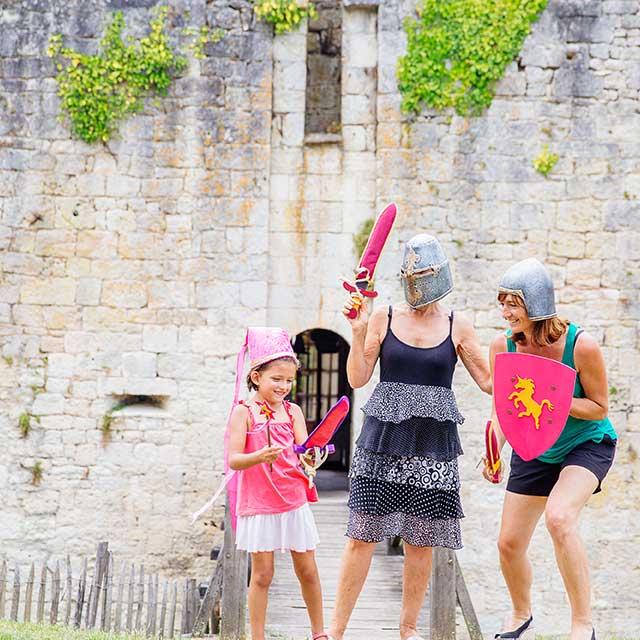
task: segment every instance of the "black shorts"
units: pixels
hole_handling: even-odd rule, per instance
[[[592,472],[598,478],[598,485],[594,493],[601,491],[601,484],[608,472],[614,459],[617,440],[613,440],[606,434],[600,443],[589,441],[579,445],[573,449],[561,463],[547,463],[536,459],[525,461],[513,451],[511,459],[511,469],[506,490],[514,493],[533,496],[548,496],[556,483],[562,469],[568,466],[580,466]]]

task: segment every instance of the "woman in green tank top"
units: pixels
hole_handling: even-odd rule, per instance
[[[501,567],[512,601],[511,621],[507,629],[495,637],[534,640],[533,617],[531,608],[532,568],[527,556],[528,547],[537,524],[543,514],[554,545],[557,563],[566,589],[571,608],[571,640],[595,640],[590,603],[590,589],[588,557],[578,531],[579,516],[590,496],[597,492],[613,461],[617,436],[608,416],[608,385],[602,353],[595,339],[576,325],[557,318],[553,284],[544,266],[536,259],[527,259],[511,267],[504,275],[500,283],[498,298],[509,329],[495,338],[489,348],[492,376],[496,354],[506,351],[538,355],[562,362],[578,371],[569,416],[557,442],[540,457],[526,462],[513,451],[510,473],[506,489],[498,544]],[[500,450],[506,441],[500,430],[496,428]],[[494,409],[492,420],[494,427],[500,427]],[[489,470],[485,468],[484,475],[490,481]]]

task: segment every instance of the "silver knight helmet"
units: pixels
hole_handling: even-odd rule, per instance
[[[557,316],[555,303],[553,282],[548,272],[541,262],[534,258],[528,258],[517,263],[508,269],[502,277],[499,286],[499,293],[518,295],[523,301],[530,320],[543,320]]]
[[[451,274],[448,261],[441,246],[436,238],[428,234],[417,234],[406,243],[401,271],[402,282],[406,301],[413,308],[418,308],[439,300],[449,293],[453,286]]]

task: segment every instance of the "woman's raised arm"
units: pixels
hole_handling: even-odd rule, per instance
[[[387,315],[384,307],[377,308],[369,319],[365,301],[363,303],[355,319],[351,319],[346,315],[351,306],[349,302],[345,306],[345,316],[352,326],[352,340],[347,362],[347,375],[349,383],[353,388],[359,388],[363,386],[370,380],[378,358],[387,320]]]

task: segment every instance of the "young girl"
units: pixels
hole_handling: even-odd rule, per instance
[[[237,513],[236,548],[251,552],[252,566],[248,595],[248,601],[252,640],[264,640],[268,593],[274,570],[274,551],[290,551],[310,620],[313,640],[328,639],[323,630],[322,594],[314,551],[319,539],[313,516],[308,503],[318,501],[315,488],[308,490],[308,481],[293,450],[293,445],[303,443],[307,437],[306,423],[300,408],[284,399],[290,392],[299,365],[286,331],[273,328],[249,328],[247,336],[247,344],[251,361],[247,384],[256,393],[246,402],[239,402],[232,411],[229,427],[228,464],[230,468],[240,472],[236,508]]]

